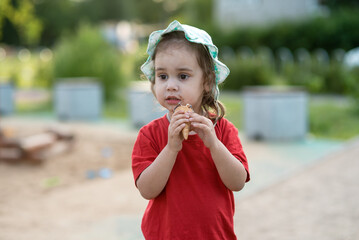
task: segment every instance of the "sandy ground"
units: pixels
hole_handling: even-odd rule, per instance
[[[111,218],[136,219],[143,214],[147,201],[141,198],[134,186],[130,164],[130,156],[136,136],[136,132],[110,127],[99,127],[80,124],[65,125],[76,134],[76,145],[71,152],[47,159],[42,165],[36,166],[25,164],[11,165],[0,162],[0,240],[44,239],[139,239],[128,237],[122,237],[116,225],[109,224],[97,229],[99,235],[90,237],[86,232],[93,232],[94,226]],[[359,184],[359,140],[350,144],[344,149],[312,165],[276,184],[242,198],[236,198],[237,204],[235,219],[235,227],[239,239],[284,239],[354,240],[359,239]],[[2,120],[2,126],[12,129],[14,136],[21,136],[44,130],[44,123],[26,124],[22,121],[17,122],[15,118]],[[99,177],[88,179],[87,174],[89,170],[97,171],[105,167],[112,171],[112,176],[107,179]],[[251,154],[258,151],[257,146],[249,143],[246,150]]]
[[[146,204],[134,187],[132,173],[130,169],[132,147],[136,137],[136,133],[123,131],[119,129],[75,124],[67,125],[61,124],[54,126],[66,127],[75,132],[76,140],[73,151],[49,158],[41,165],[20,164],[12,165],[0,161],[0,240],[41,239],[73,239],[96,221],[115,215],[141,214]],[[15,119],[2,121],[2,126],[12,130],[14,137],[24,136],[44,131],[47,127],[55,127],[42,123],[29,125]],[[88,171],[95,171],[98,175],[98,171],[103,168],[111,169],[112,175],[109,179],[99,177],[99,175],[92,179],[87,178]]]
[[[253,240],[257,239],[276,240],[281,239],[302,240],[306,239],[327,240],[355,240],[359,238],[359,138],[349,143],[341,150],[322,159],[314,165],[303,169],[298,173],[283,181],[248,197],[239,203],[236,215],[236,228],[239,239]]]

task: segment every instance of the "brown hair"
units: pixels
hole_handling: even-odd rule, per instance
[[[208,118],[215,122],[216,122],[225,116],[225,108],[223,104],[219,101],[215,99],[215,96],[218,95],[217,91],[218,91],[215,85],[216,84],[213,60],[206,46],[201,44],[191,42],[186,39],[184,32],[180,31],[172,31],[174,32],[167,33],[163,35],[155,50],[153,55],[152,60],[155,61],[156,54],[160,51],[167,48],[173,44],[182,44],[188,47],[196,53],[198,63],[201,68],[203,72],[204,80],[204,84],[208,84],[212,90],[208,92],[204,92],[201,104],[201,106],[205,113]],[[153,93],[153,88],[156,80],[151,81],[151,87]]]

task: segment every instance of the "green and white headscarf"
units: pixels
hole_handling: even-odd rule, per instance
[[[227,66],[218,60],[218,49],[213,43],[211,38],[209,34],[203,30],[199,29],[195,27],[179,23],[176,19],[175,21],[171,22],[166,29],[152,32],[149,37],[147,52],[149,56],[146,62],[141,66],[141,70],[145,75],[149,81],[154,82],[154,63],[152,59],[155,49],[160,41],[162,36],[167,33],[175,31],[183,31],[187,40],[196,43],[205,45],[208,49],[211,57],[212,57],[214,65],[214,70],[216,78],[215,81],[215,97],[217,101],[219,93],[218,84],[222,83],[226,78],[229,75],[230,71]]]

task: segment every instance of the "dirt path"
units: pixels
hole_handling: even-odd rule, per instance
[[[79,124],[69,125],[75,133],[77,142],[73,152],[47,159],[42,166],[0,164],[0,240],[20,240],[25,239],[48,240],[119,239],[124,240],[139,239],[139,220],[147,203],[139,194],[133,185],[132,173],[130,169],[130,157],[136,133],[117,128]],[[284,178],[282,182],[252,193],[244,197],[236,197],[235,227],[239,239],[252,240],[260,239],[291,240],[313,239],[320,240],[359,240],[359,204],[359,140],[339,152],[301,171]],[[296,157],[291,150],[285,153],[281,150],[263,144],[245,143],[246,153],[253,162],[252,166],[263,166],[261,159],[267,160],[268,156],[273,156],[276,166],[283,167],[286,163],[285,169],[298,168]],[[15,135],[19,136],[41,131],[48,125],[41,122],[26,123],[14,119],[2,120],[2,125],[13,129]],[[97,171],[105,167],[112,171],[112,176],[107,179],[99,178],[87,179],[87,171],[92,170]],[[265,174],[259,170],[252,173],[256,177],[273,178],[273,174]],[[122,223],[130,222],[133,226]],[[270,171],[266,166],[263,170]],[[318,148],[313,149],[316,153]]]
[[[132,147],[136,137],[135,133],[123,131],[115,128],[97,127],[79,124],[71,124],[70,128],[75,133],[76,143],[73,151],[66,154],[59,155],[46,160],[41,166],[35,166],[26,164],[10,165],[0,161],[0,239],[5,240],[38,239],[81,239],[82,233],[98,220],[121,214],[141,214],[144,210],[146,203],[141,197],[133,185],[133,178],[130,168]],[[13,134],[18,137],[40,132],[51,126],[43,123],[27,125],[15,120],[1,122],[2,126],[12,130]],[[101,168],[108,168],[112,174],[111,178],[105,179],[98,176],[93,179],[88,179],[87,174],[90,170],[98,173]]]
[[[305,239],[328,240],[354,240],[359,239],[359,162],[359,139],[346,146],[343,150],[336,153],[311,167],[306,169],[286,180],[251,196],[239,203],[236,215],[236,228],[239,239],[252,240],[262,239],[271,240],[301,240]]]

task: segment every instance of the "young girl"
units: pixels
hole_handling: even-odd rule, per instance
[[[249,179],[248,164],[239,139],[237,130],[234,125],[224,118],[225,109],[218,99],[218,84],[224,81],[229,73],[228,68],[217,59],[218,50],[213,44],[211,38],[205,31],[174,21],[164,30],[155,31],[150,35],[147,52],[149,57],[141,69],[151,83],[153,93],[160,104],[168,110],[168,114],[152,122],[140,129],[132,154],[132,166],[135,182],[137,187],[144,198],[150,200],[142,221],[142,229],[145,239],[152,240],[194,239],[198,240],[223,239],[236,239],[233,227],[234,205],[234,199],[232,191],[239,191]],[[193,113],[173,110],[179,103],[183,105],[190,104],[193,108]],[[191,129],[190,136],[185,141],[181,133],[186,123],[190,123]]]

